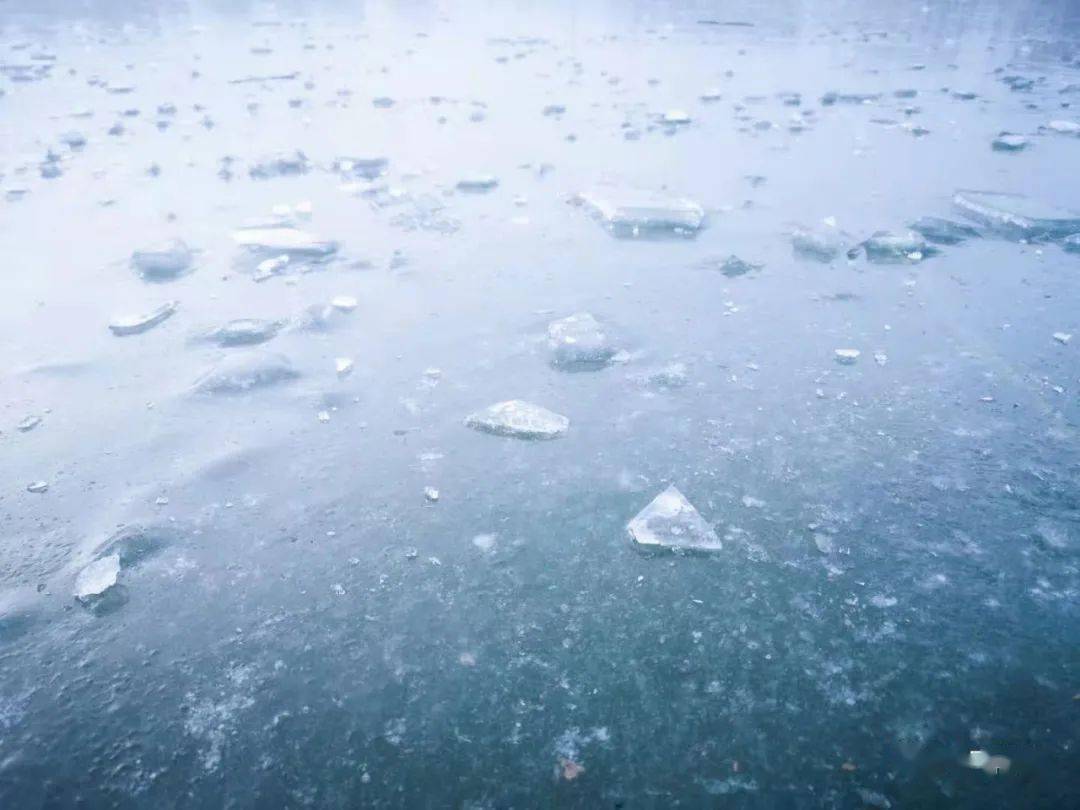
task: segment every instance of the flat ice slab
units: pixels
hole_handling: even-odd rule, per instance
[[[670,236],[694,237],[704,224],[705,212],[701,205],[689,199],[668,197],[651,194],[639,194],[611,199],[599,192],[586,192],[578,195],[577,201],[593,214],[614,236],[625,238],[642,238]]]
[[[953,199],[954,207],[967,218],[992,230],[1003,236],[1016,239],[1063,238],[1080,230],[1080,213],[1062,209],[1021,195],[994,192],[961,190],[956,193]]]
[[[722,549],[722,544],[715,531],[678,489],[673,484],[658,495],[628,523],[627,530],[632,540],[641,547],[710,551]]]
[[[522,439],[555,439],[565,434],[569,426],[569,418],[534,404],[520,400],[510,400],[497,403],[470,415],[465,420],[466,426],[482,432]]]

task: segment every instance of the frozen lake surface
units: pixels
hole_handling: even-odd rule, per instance
[[[1080,7],[1071,0],[536,4],[198,0],[0,0],[0,808],[547,807],[1080,807],[1080,212]]]

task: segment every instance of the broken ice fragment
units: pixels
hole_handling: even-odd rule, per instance
[[[609,199],[598,193],[582,193],[575,198],[575,202],[584,206],[614,235],[621,238],[652,238],[670,236],[694,237],[704,225],[705,210],[697,203],[685,198],[671,198],[652,194],[636,195],[615,200]]]
[[[480,193],[489,191],[498,186],[498,179],[491,175],[477,175],[464,178],[459,180],[456,187],[459,191],[475,193]]]
[[[189,270],[193,260],[193,252],[183,241],[175,239],[160,245],[133,252],[131,261],[134,268],[144,279],[152,281],[161,281],[173,279]]]
[[[255,350],[228,356],[195,383],[194,390],[199,393],[228,395],[243,393],[253,389],[266,387],[294,379],[299,376],[288,359],[281,355]]]
[[[860,350],[847,348],[842,348],[834,350],[834,355],[837,362],[846,365],[852,365],[857,361],[861,354]]]
[[[978,238],[979,232],[971,226],[941,218],[933,217],[923,217],[909,225],[910,229],[924,237],[927,241],[939,244],[950,245],[958,244],[970,238]]]
[[[165,304],[151,312],[139,315],[114,318],[109,324],[109,328],[115,336],[128,336],[142,333],[165,321],[177,311],[179,302],[173,301]]]
[[[555,439],[565,434],[569,426],[568,418],[537,405],[520,400],[511,400],[496,403],[465,418],[465,425],[476,430],[496,435],[524,439]]]
[[[616,352],[615,348],[599,322],[588,312],[580,312],[550,323],[548,327],[548,341],[551,352],[551,364],[557,368],[568,371],[583,371],[600,369],[610,364]]]
[[[358,305],[358,301],[355,297],[346,295],[340,295],[333,298],[330,303],[332,307],[343,312],[350,312],[356,309]]]
[[[206,339],[220,346],[225,347],[252,345],[263,343],[273,338],[283,326],[283,321],[244,318],[232,320],[206,334]]]
[[[292,256],[318,258],[328,257],[337,251],[338,247],[336,242],[321,239],[309,233],[287,225],[282,226],[254,227],[241,228],[233,232],[232,237],[239,246],[258,252],[281,254],[286,257]],[[278,256],[277,261],[281,260],[282,256]]]
[[[967,218],[992,230],[1005,238],[1033,240],[1061,238],[1080,231],[1080,214],[1036,201],[1022,195],[996,192],[961,190],[954,195],[953,203],[957,210]]]
[[[436,502],[439,500],[440,496],[439,490],[433,487],[427,486],[424,490],[425,499],[430,502]]]
[[[347,376],[352,372],[354,365],[354,361],[349,358],[335,358],[335,372],[339,378],[343,378]]]
[[[916,262],[928,255],[932,255],[936,250],[930,247],[918,233],[911,231],[897,233],[885,231],[879,231],[862,243],[868,260],[879,263]]]
[[[1054,340],[1064,345],[1068,343],[1072,339],[1072,334],[1068,333],[1060,332],[1055,332],[1053,335]]]
[[[1074,136],[1080,136],[1080,122],[1065,120],[1052,120],[1047,124],[1045,128],[1050,131],[1059,134]]]
[[[48,482],[44,481],[34,481],[26,486],[27,491],[34,494],[41,494],[47,492],[49,488]]]
[[[40,424],[42,420],[40,416],[34,415],[29,415],[18,423],[17,428],[20,432],[27,432],[32,430]]]
[[[81,570],[75,579],[74,596],[82,604],[89,605],[98,599],[104,596],[106,592],[117,584],[120,568],[120,557],[116,553],[94,561]]]
[[[1001,151],[1014,152],[1026,149],[1030,144],[1029,139],[1025,136],[1013,133],[1003,132],[992,141],[992,149],[995,151]]]
[[[374,180],[387,172],[389,161],[386,157],[351,158],[341,157],[334,162],[333,167],[336,171],[345,176],[357,179]]]
[[[673,484],[658,495],[628,523],[627,530],[633,541],[641,547],[709,551],[722,549],[722,543],[714,530]]]
[[[679,109],[673,109],[665,112],[661,117],[661,123],[668,125],[685,125],[691,123],[691,116],[686,112]]]
[[[814,230],[799,228],[792,233],[791,239],[793,250],[800,256],[827,263],[833,261],[844,248],[845,241],[840,233],[833,228],[822,228]]]

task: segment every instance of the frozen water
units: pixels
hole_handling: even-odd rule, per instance
[[[613,235],[623,238],[652,238],[669,236],[694,237],[705,223],[705,211],[699,204],[688,199],[646,194],[620,195],[609,197],[604,192],[588,192],[579,194],[576,200],[598,219]]]
[[[116,553],[99,558],[81,570],[75,580],[74,591],[75,598],[85,604],[90,604],[97,598],[101,597],[111,588],[117,584],[120,570],[120,557]]]
[[[260,350],[247,350],[243,352],[229,355],[196,381],[195,390],[200,393],[211,394],[240,394],[255,389],[268,387],[295,379],[299,374],[287,358],[281,355]]]
[[[885,231],[876,233],[863,243],[867,257],[871,261],[880,263],[917,262],[935,251],[926,242],[921,235],[913,231],[894,233]]]
[[[911,223],[910,228],[928,241],[933,243],[945,245],[954,245],[979,236],[979,232],[969,225],[938,217],[923,217]]]
[[[113,319],[109,324],[110,331],[116,336],[125,336],[139,334],[149,330],[171,317],[178,309],[178,302],[171,301],[145,314],[119,317]]]
[[[226,347],[252,345],[264,343],[275,337],[284,325],[283,321],[249,318],[232,320],[212,330],[205,335],[206,339],[220,346]]]
[[[660,493],[629,522],[626,529],[633,541],[641,547],[693,551],[716,551],[722,549],[722,543],[715,531],[678,489],[673,484]]]
[[[582,312],[551,322],[547,330],[552,365],[560,369],[570,371],[583,371],[600,369],[610,364],[616,353],[616,348],[601,324],[590,313]]]
[[[1007,238],[1032,240],[1061,238],[1080,231],[1080,214],[1018,194],[980,191],[958,191],[952,200],[958,211],[973,221]]]
[[[529,440],[544,439],[554,439],[562,436],[568,431],[569,423],[568,418],[537,405],[521,400],[511,400],[496,403],[465,418],[465,425],[476,430],[497,435]]]
[[[1077,186],[1080,31],[1076,0],[798,0],[715,3],[429,3],[4,0],[0,14],[0,391],[0,807],[744,807],[1079,807],[1076,652],[1080,645],[1080,397],[1080,190]],[[180,308],[150,332],[117,338],[106,328],[114,316],[148,313],[170,300]],[[86,565],[115,556],[115,583],[81,603],[72,592]],[[627,524],[672,482],[677,486],[633,524],[659,547],[631,540]]]
[[[191,249],[181,240],[175,239],[155,246],[137,250],[132,254],[131,262],[136,271],[147,281],[162,281],[171,280],[189,271],[192,267],[194,255]]]
[[[236,244],[257,253],[270,254],[279,254],[275,260],[280,263],[280,256],[323,259],[332,255],[339,249],[336,242],[322,239],[312,234],[289,225],[265,227],[258,226],[241,228],[234,231],[232,237]],[[279,265],[275,264],[273,267],[267,266],[263,271],[276,272]]]
[[[834,228],[825,227],[814,229],[797,228],[792,234],[791,241],[795,253],[803,257],[823,262],[830,262],[837,258],[846,247],[847,241],[843,235]]]

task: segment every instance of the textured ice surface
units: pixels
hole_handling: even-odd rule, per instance
[[[288,359],[282,355],[260,350],[248,350],[225,357],[195,383],[195,390],[200,393],[215,394],[239,394],[255,389],[268,387],[295,379],[299,374]]]
[[[537,405],[521,400],[511,400],[496,403],[465,418],[465,424],[476,430],[502,436],[524,439],[555,439],[565,434],[569,426],[568,418]]]
[[[715,531],[673,484],[658,495],[627,524],[627,531],[634,542],[641,547],[682,550],[713,551],[722,549],[722,543]]]

